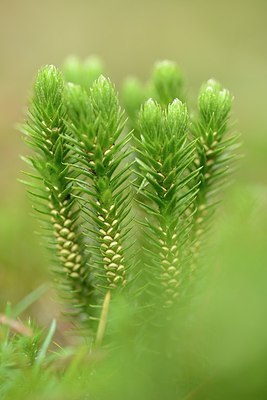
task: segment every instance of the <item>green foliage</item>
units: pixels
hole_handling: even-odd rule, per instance
[[[27,324],[24,324],[16,318],[20,317],[20,313],[24,312],[24,311],[44,294],[45,289],[44,285],[31,293],[17,305],[15,307],[7,306],[4,314],[0,314],[0,397],[5,399],[5,395],[12,389],[14,381],[25,372],[35,368],[42,347],[43,335],[40,329],[33,324],[29,318]]]
[[[195,210],[192,226],[191,239],[192,245],[190,251],[190,269],[194,271],[197,267],[197,261],[200,251],[203,246],[203,235],[210,227],[210,219],[215,210],[215,207],[226,184],[229,183],[229,173],[232,172],[231,164],[238,159],[235,149],[239,147],[238,139],[238,135],[234,134],[231,136],[227,135],[229,130],[229,121],[233,98],[229,91],[222,88],[220,84],[214,80],[210,80],[201,88],[198,100],[199,115],[193,126],[193,136],[197,139],[196,144],[196,156],[191,169],[200,168],[199,183],[199,189],[193,205]]]
[[[134,301],[119,303],[110,309],[107,325],[116,325],[117,329],[108,339],[108,343],[116,343],[113,349],[91,347],[85,335],[85,343],[74,345],[66,342],[71,332],[66,333],[66,324],[58,321],[56,332],[40,366],[36,364],[36,358],[48,336],[49,327],[41,331],[26,321],[25,326],[32,329],[32,336],[25,336],[0,323],[0,399],[6,400],[26,398],[30,399],[77,400],[90,398],[119,400],[128,399],[152,400],[160,398],[173,399],[210,399],[214,400],[237,399],[264,399],[266,395],[267,325],[265,317],[267,303],[266,288],[267,277],[266,264],[267,191],[264,185],[251,186],[241,183],[232,189],[224,204],[224,212],[216,221],[216,230],[212,240],[212,246],[205,259],[206,264],[217,266],[217,273],[211,268],[207,276],[209,285],[191,306],[186,305],[186,312],[179,312],[179,307],[168,309],[169,319],[164,321],[164,326],[142,331],[146,337],[146,341],[140,339],[140,327],[135,328]],[[29,303],[29,298],[14,307],[7,307],[6,313],[12,320],[15,310],[22,309],[27,316],[24,304]],[[37,300],[37,292],[31,298]]]
[[[189,185],[198,174],[198,170],[185,173],[194,160],[195,142],[188,142],[188,115],[186,107],[182,102],[176,99],[164,110],[152,100],[148,100],[140,112],[139,127],[141,134],[141,138],[138,142],[137,151],[138,156],[137,161],[140,167],[140,174],[143,179],[140,191],[141,195],[139,203],[144,209],[147,215],[143,224],[145,228],[145,235],[148,239],[146,250],[148,252],[146,264],[150,272],[148,290],[150,290],[149,286],[154,285],[160,280],[165,306],[172,305],[179,294],[179,287],[183,278],[182,273],[184,261],[182,256],[184,247],[188,239],[188,227],[191,216],[186,213],[195,198],[197,186]],[[151,300],[155,302],[154,295]]]
[[[130,119],[128,125],[124,112],[120,106],[117,92],[110,80],[101,75],[102,67],[100,62],[94,59],[84,63],[72,58],[64,65],[64,76],[53,66],[46,67],[39,72],[34,87],[34,92],[23,131],[35,154],[25,159],[35,170],[37,174],[31,174],[30,193],[34,196],[35,206],[43,222],[59,285],[80,316],[90,321],[99,320],[98,330],[90,323],[98,343],[102,341],[110,307],[116,303],[116,298],[132,299],[136,314],[142,313],[144,305],[152,320],[160,313],[162,320],[167,308],[178,307],[185,294],[191,293],[191,282],[199,263],[199,256],[205,244],[205,232],[209,229],[211,219],[222,185],[222,181],[229,172],[229,162],[236,157],[233,152],[237,136],[227,137],[232,100],[232,96],[216,82],[210,81],[201,88],[199,99],[199,114],[197,120],[191,121],[186,105],[180,100],[184,98],[183,77],[176,64],[168,61],[157,63],[145,88],[135,80],[128,81],[124,89],[124,97]],[[134,187],[137,206],[133,206],[132,195]]]
[[[150,86],[155,98],[162,106],[167,107],[175,98],[184,99],[183,90],[183,77],[181,72],[177,65],[173,62],[169,61],[162,61],[164,62],[157,63],[153,71]]]
[[[68,128],[72,135],[68,138],[71,144],[74,155],[74,166],[78,176],[75,180],[78,187],[85,196],[81,198],[82,208],[88,219],[89,225],[85,227],[89,240],[89,247],[92,256],[91,261],[94,269],[95,287],[101,296],[99,300],[103,301],[103,296],[108,289],[124,288],[129,280],[128,270],[131,262],[127,259],[127,247],[129,247],[129,227],[127,221],[130,203],[130,192],[126,186],[130,173],[128,164],[122,166],[122,162],[129,154],[125,147],[130,137],[129,135],[122,137],[122,132],[125,124],[114,87],[109,80],[101,76],[92,86],[88,95],[81,87],[69,85],[67,92],[67,106],[69,118]]]
[[[63,66],[63,73],[64,79],[68,82],[80,85],[88,91],[95,80],[99,78],[104,71],[104,67],[101,61],[96,57],[90,57],[83,62],[79,60],[76,56],[73,56],[68,58],[65,62]]]
[[[72,184],[68,179],[72,174],[67,164],[70,159],[70,153],[65,141],[66,127],[65,123],[66,111],[63,101],[64,91],[64,81],[60,73],[52,65],[41,69],[36,79],[33,96],[29,109],[27,120],[22,130],[26,137],[26,142],[34,149],[34,154],[25,159],[35,170],[35,174],[29,174],[32,180],[28,185],[34,200],[34,209],[39,212],[39,218],[42,222],[46,244],[50,248],[60,285],[64,291],[64,296],[75,300],[80,308],[86,312],[91,301],[92,291],[90,272],[87,261],[88,257],[85,253],[85,245],[79,227],[79,213],[75,199],[72,195]]]

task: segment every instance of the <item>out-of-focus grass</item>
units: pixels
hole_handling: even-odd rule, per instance
[[[203,265],[203,278],[182,311],[178,310],[173,312],[173,318],[163,323],[159,320],[153,331],[145,323],[140,336],[139,331],[131,304],[119,303],[111,312],[108,323],[109,338],[112,345],[109,351],[96,349],[90,352],[88,345],[71,349],[57,350],[58,354],[48,353],[41,370],[23,364],[25,355],[17,356],[17,362],[23,363],[21,369],[12,368],[12,378],[7,380],[6,389],[8,394],[4,399],[21,398],[23,394],[29,399],[115,399],[130,399],[150,400],[155,399],[208,400],[265,399],[267,394],[266,376],[267,358],[267,325],[265,315],[267,304],[267,257],[265,242],[267,231],[266,197],[267,191],[263,185],[250,186],[238,184],[228,194],[223,209],[218,219],[210,241],[209,255]],[[13,342],[17,354],[23,340]],[[9,362],[15,359],[10,348]],[[9,376],[5,368],[3,372]]]

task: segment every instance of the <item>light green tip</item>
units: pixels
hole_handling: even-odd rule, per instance
[[[55,112],[61,106],[62,102],[62,97],[64,89],[64,83],[61,72],[53,65],[48,65],[39,70],[35,81],[34,88],[34,92],[33,101],[40,109],[45,111],[49,114]]]
[[[213,79],[210,79],[203,85],[200,91],[198,102],[199,102],[199,109],[202,116],[207,123],[213,119],[213,125],[220,124],[227,118],[230,112],[232,105],[233,97],[229,91],[221,86],[221,84]]]

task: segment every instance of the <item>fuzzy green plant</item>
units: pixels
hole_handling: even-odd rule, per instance
[[[46,247],[49,247],[53,265],[56,271],[58,282],[64,296],[75,300],[74,305],[87,313],[88,307],[93,297],[91,273],[88,267],[88,256],[85,252],[85,246],[79,226],[79,211],[75,199],[72,195],[72,182],[68,179],[73,175],[68,165],[70,158],[70,152],[64,137],[66,133],[66,109],[64,105],[64,82],[61,74],[54,66],[48,66],[39,71],[35,82],[33,96],[29,108],[26,121],[22,129],[27,144],[31,146],[34,154],[24,159],[35,172],[26,174],[31,178],[31,182],[26,182],[29,187],[29,191],[33,198],[34,208],[38,213],[38,217],[42,224]]]
[[[199,189],[193,204],[195,212],[192,220],[190,257],[189,255],[190,272],[196,270],[198,264],[198,260],[205,241],[205,236],[212,226],[212,217],[215,211],[223,190],[229,183],[229,177],[233,169],[234,163],[239,157],[236,151],[240,144],[238,141],[239,136],[236,134],[229,134],[230,129],[229,122],[232,105],[233,97],[228,90],[223,88],[219,83],[214,80],[210,80],[201,87],[198,102],[198,116],[193,122],[192,130],[193,136],[196,140],[196,155],[190,170],[200,168],[199,183]]]
[[[72,57],[67,58],[62,68],[63,75],[66,82],[77,84],[81,86],[87,90],[92,86],[93,82],[101,76],[104,72],[104,67],[101,61],[97,57],[93,56],[89,57],[85,61],[81,61],[78,57],[74,56],[70,56]]]
[[[64,66],[64,74],[52,66],[44,67],[37,75],[26,121],[22,130],[34,153],[25,160],[36,172],[29,174],[29,191],[33,195],[34,205],[44,226],[43,232],[51,252],[58,283],[76,310],[88,320],[100,319],[97,342],[101,342],[106,321],[109,302],[118,295],[134,303],[138,310],[146,307],[151,315],[157,311],[165,313],[167,308],[179,306],[179,302],[191,288],[190,282],[195,275],[206,240],[205,235],[211,226],[212,216],[219,198],[223,180],[229,175],[231,162],[237,158],[234,153],[237,135],[228,136],[232,96],[215,81],[208,81],[201,89],[199,97],[199,110],[197,118],[193,119],[184,101],[185,95],[182,75],[176,64],[167,61],[157,64],[146,87],[131,79],[124,87],[124,102],[128,116],[120,106],[117,92],[110,80],[101,75],[102,65],[94,60],[84,63],[72,58]]]
[[[145,209],[146,221],[142,223],[145,229],[145,235],[148,239],[146,248],[147,256],[146,266],[149,271],[148,290],[153,291],[153,284],[157,288],[160,281],[163,302],[165,306],[172,305],[174,301],[179,295],[179,289],[182,280],[184,247],[187,242],[189,225],[192,215],[187,213],[196,196],[198,183],[192,186],[191,182],[195,180],[199,173],[198,169],[187,174],[188,167],[194,162],[195,141],[189,141],[188,128],[189,117],[186,106],[176,98],[165,110],[160,105],[152,100],[148,100],[140,111],[139,126],[142,138],[138,141],[137,152],[138,156],[137,161],[140,167],[140,174],[143,179],[140,191],[142,196],[138,203]]]
[[[130,264],[126,255],[129,244],[128,234],[130,229],[126,220],[130,210],[130,192],[128,188],[130,171],[128,163],[122,166],[123,161],[129,154],[125,147],[130,138],[129,134],[122,138],[122,132],[125,124],[125,120],[119,104],[117,94],[111,82],[102,76],[91,87],[89,94],[79,86],[68,85],[66,100],[69,118],[68,128],[71,134],[68,138],[74,153],[74,167],[79,176],[74,180],[85,197],[81,197],[82,206],[89,223],[86,227],[86,231],[89,237],[89,246],[92,257],[92,262],[95,273],[96,289],[105,293],[108,289],[124,288],[129,280],[128,271]]]

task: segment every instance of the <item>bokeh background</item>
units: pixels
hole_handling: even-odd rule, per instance
[[[104,60],[107,73],[119,88],[124,78],[133,74],[146,81],[155,61],[167,58],[176,61],[183,69],[190,98],[195,99],[200,84],[212,76],[219,80],[235,95],[234,116],[237,131],[242,131],[244,159],[237,177],[238,186],[251,185],[262,194],[261,190],[267,182],[266,172],[267,160],[267,121],[266,104],[267,82],[267,4],[265,0],[240,1],[154,0],[56,0],[36,1],[10,0],[1,2],[0,13],[0,208],[0,305],[2,309],[8,300],[14,303],[31,290],[48,279],[48,259],[39,244],[39,238],[33,233],[37,226],[29,214],[31,208],[23,186],[17,181],[24,166],[18,155],[26,154],[27,150],[16,127],[23,119],[32,82],[38,68],[45,64],[51,63],[60,66],[68,55],[75,54],[82,58],[95,54]],[[237,197],[236,204],[242,199]]]

